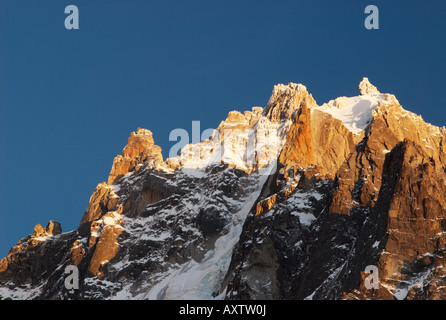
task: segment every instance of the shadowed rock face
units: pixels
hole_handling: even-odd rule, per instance
[[[340,147],[333,143],[327,143],[328,148],[334,148],[345,156],[326,162],[318,161],[315,153],[323,149],[320,141],[312,136],[311,118],[315,115],[304,108],[300,110],[289,132],[287,142],[282,151],[279,169],[264,190],[269,190],[257,204],[257,210],[248,217],[226,278],[229,299],[254,299],[258,297],[273,299],[398,299],[405,298],[430,299],[444,296],[443,290],[436,287],[443,283],[444,221],[446,203],[443,143],[445,132],[424,122],[395,104],[377,108],[362,140],[354,146],[350,138]],[[368,290],[364,287],[365,269],[368,265],[377,265],[379,272],[379,290]],[[426,294],[426,288],[414,285],[422,276],[426,277],[430,292]],[[285,180],[298,176],[299,182],[292,184]],[[308,214],[312,214],[315,219],[308,224]],[[332,130],[339,133],[332,124],[325,132]],[[311,184],[303,182],[313,180]],[[268,276],[258,277],[262,273]]]
[[[149,130],[139,129],[131,134],[121,154],[114,159],[108,182],[98,184],[77,229],[63,234],[58,222],[50,221],[46,227],[36,226],[33,234],[19,241],[0,263],[0,299],[98,299],[119,298],[142,299],[211,299],[215,297],[232,299],[446,299],[445,271],[446,213],[446,130],[426,123],[419,117],[403,109],[394,96],[380,93],[365,77],[359,87],[361,95],[357,100],[344,97],[319,107],[303,84],[276,85],[266,108],[255,107],[243,113],[232,111],[208,140],[186,147],[179,156],[165,161]],[[66,290],[64,268],[69,265],[78,266],[80,289]],[[256,149],[252,163],[244,158],[251,143],[263,148],[269,133],[274,132],[275,146],[270,153]],[[371,265],[378,267],[378,289],[366,288],[366,267]],[[361,132],[343,114],[343,109],[350,111],[358,110],[359,125],[368,124]],[[224,152],[218,161],[209,161],[220,146]],[[274,169],[259,175],[262,166]]]
[[[0,260],[0,280],[4,281],[8,280],[15,284],[22,285],[28,283],[38,284],[39,276],[43,273],[56,269],[57,266],[53,265],[53,260],[58,258],[53,255],[52,250],[56,247],[60,248],[65,245],[56,240],[60,238],[66,238],[66,235],[61,235],[62,230],[59,223],[51,220],[44,229],[40,224],[35,226],[34,233],[18,241],[17,245],[12,247],[7,257]],[[64,254],[63,250],[59,253],[53,253],[60,256]]]

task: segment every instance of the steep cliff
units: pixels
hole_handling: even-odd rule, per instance
[[[386,299],[442,299],[446,297],[444,270],[446,198],[446,130],[424,122],[421,117],[403,109],[394,95],[381,93],[365,78],[360,82],[358,96],[337,98],[319,106],[303,84],[276,85],[267,105],[243,112],[232,111],[207,140],[183,147],[178,156],[163,160],[161,148],[155,144],[151,130],[139,129],[131,134],[121,154],[115,158],[107,182],[98,183],[77,229],[63,234],[59,224],[52,221],[44,228],[36,226],[33,234],[19,241],[0,263],[0,299]],[[65,267],[75,265],[79,271],[79,289],[66,289],[65,284]],[[378,288],[370,289],[364,284],[367,277],[366,267],[373,265],[378,269]]]

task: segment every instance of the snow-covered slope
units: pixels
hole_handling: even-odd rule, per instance
[[[341,120],[348,129],[356,135],[365,129],[372,119],[372,111],[380,104],[399,104],[394,95],[388,94],[381,94],[375,87],[374,90],[362,91],[362,94],[358,96],[348,97],[339,97],[320,106],[314,108],[330,114],[335,118]],[[367,78],[364,78],[360,84],[360,88],[371,85]]]
[[[254,122],[250,114],[246,115],[239,114],[239,117],[230,116],[235,112],[231,112],[227,120],[222,122],[218,128],[213,133],[209,139],[199,143],[186,145],[181,151],[179,156],[166,160],[171,166],[192,169],[203,169],[209,166],[222,163],[249,173],[257,170],[261,170],[267,174],[272,170],[268,165],[275,165],[276,160],[282,148],[286,141],[286,136],[291,122],[288,118],[278,122],[272,121],[263,114],[258,114]]]
[[[330,101],[314,109],[317,109],[330,114],[335,118],[341,120],[348,129],[355,134],[358,134],[366,128],[372,118],[372,111],[377,107],[379,102],[388,103],[381,95],[375,95],[369,94],[369,95],[349,97],[341,97]]]
[[[239,208],[228,223],[227,232],[216,239],[213,248],[206,252],[204,257],[200,262],[192,259],[181,265],[177,268],[173,268],[165,275],[163,279],[151,288],[143,295],[142,299],[173,299],[177,300],[186,299],[224,299],[225,293],[216,295],[221,290],[221,284],[228,270],[231,259],[233,249],[239,240],[244,222],[249,212],[256,201],[260,193],[261,187],[266,180],[266,176],[260,176],[253,179],[253,181],[257,187],[254,192],[248,195],[247,198],[232,201],[233,204]]]

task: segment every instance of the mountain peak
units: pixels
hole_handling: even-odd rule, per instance
[[[281,299],[446,299],[444,287],[446,228],[443,222],[446,218],[446,130],[425,123],[421,117],[403,109],[392,94],[379,92],[365,77],[359,87],[362,94],[352,97],[340,97],[318,106],[302,84],[276,85],[266,108],[256,107],[244,112],[232,111],[207,140],[183,146],[178,156],[163,161],[160,147],[155,145],[152,132],[141,128],[131,133],[122,154],[115,158],[108,182],[99,183],[94,191],[77,230],[62,233],[59,223],[51,221],[45,228],[37,224],[33,234],[19,241],[0,263],[0,299]],[[72,290],[63,285],[67,278],[63,266],[77,266],[81,283],[78,289]],[[366,266],[378,267],[378,290],[368,290],[363,284]]]
[[[306,86],[295,83],[289,83],[288,85],[280,84],[275,85],[268,103],[264,111],[264,115],[270,120],[274,122],[279,122],[285,120],[291,120],[299,108],[304,104],[308,106],[316,106],[316,103],[312,95],[308,93]]]
[[[146,129],[138,128],[136,132],[131,133],[127,143],[122,152],[122,155],[118,155],[114,160],[112,168],[108,180],[108,184],[111,185],[118,181],[123,176],[137,167],[137,166],[146,162],[161,163],[163,159],[161,152],[161,147],[155,145],[152,132]]]
[[[361,95],[366,95],[370,94],[379,95],[380,93],[376,87],[370,83],[370,82],[367,77],[364,77],[362,81],[360,82],[359,87]]]
[[[288,94],[294,92],[299,93],[306,92],[307,90],[306,86],[302,84],[290,82],[286,85],[280,83],[274,86],[272,96],[275,96],[282,93],[286,93]]]

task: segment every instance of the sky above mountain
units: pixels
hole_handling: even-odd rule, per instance
[[[107,179],[114,157],[121,152],[131,132],[140,127],[150,129],[165,158],[176,141],[169,141],[169,133],[176,128],[192,131],[192,121],[200,121],[201,130],[216,128],[231,110],[250,110],[252,106],[265,106],[275,84],[293,82],[304,84],[319,105],[339,96],[354,96],[359,94],[358,83],[366,76],[381,92],[394,94],[405,109],[422,115],[425,121],[440,126],[446,125],[446,63],[444,58],[446,26],[444,1],[374,1],[379,10],[379,30],[367,30],[364,26],[366,1],[351,0],[333,1],[296,1],[210,0],[172,1],[76,0],[72,2],[56,1],[0,0],[0,177],[0,257],[5,256],[12,245],[32,232],[37,223],[44,225],[51,219],[61,222],[63,232],[77,228],[96,184]],[[79,10],[79,30],[67,30],[64,25],[66,5],[75,4]]]

